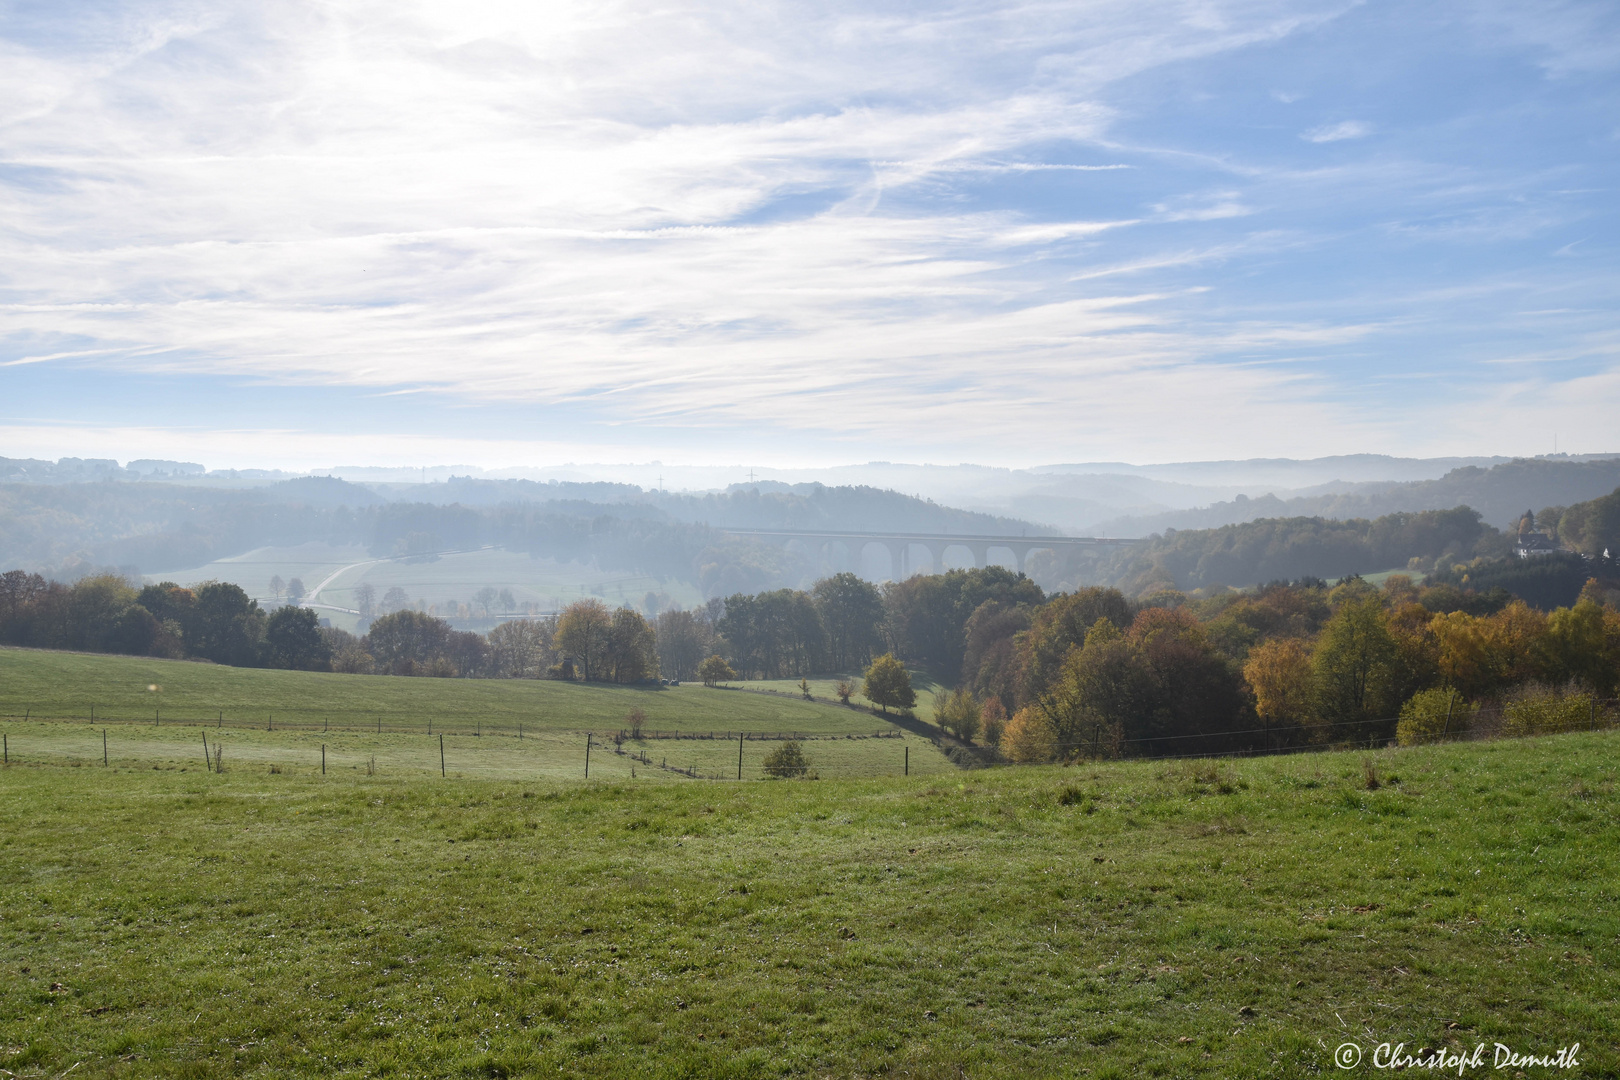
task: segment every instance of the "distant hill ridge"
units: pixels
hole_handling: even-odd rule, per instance
[[[1471,507],[1489,524],[1502,529],[1514,524],[1525,510],[1566,505],[1601,497],[1620,485],[1620,456],[1583,460],[1513,459],[1492,467],[1466,466],[1454,469],[1438,479],[1409,482],[1388,482],[1359,485],[1353,490],[1282,499],[1272,495],[1250,498],[1243,496],[1201,508],[1114,519],[1098,525],[1098,534],[1118,536],[1146,536],[1171,530],[1215,528],[1267,518],[1318,517],[1339,520],[1380,517],[1392,513]]]

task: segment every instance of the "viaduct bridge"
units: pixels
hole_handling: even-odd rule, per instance
[[[794,543],[800,544],[811,556],[823,559],[832,565],[858,569],[862,554],[869,545],[876,544],[888,551],[894,576],[901,581],[918,570],[911,549],[919,546],[927,551],[934,571],[943,571],[946,550],[959,547],[971,554],[975,568],[987,567],[991,550],[1004,550],[1012,556],[1020,573],[1024,572],[1027,555],[1036,550],[1064,551],[1074,549],[1095,549],[1139,543],[1133,539],[1054,536],[1018,536],[975,534],[947,534],[916,532],[868,532],[864,531],[749,529],[726,528],[728,534],[777,544],[785,548]],[[834,552],[837,546],[843,547],[842,559]]]

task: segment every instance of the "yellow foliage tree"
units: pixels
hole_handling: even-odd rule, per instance
[[[1027,707],[1015,713],[1008,721],[1002,733],[999,745],[1002,753],[1010,760],[1022,763],[1047,762],[1056,760],[1059,750],[1058,734],[1055,726],[1043,711]]]

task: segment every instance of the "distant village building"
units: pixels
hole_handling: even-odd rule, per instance
[[[1557,543],[1546,531],[1537,528],[1534,513],[1528,509],[1518,522],[1518,534],[1515,549],[1517,556],[1523,559],[1554,554],[1559,550]]]

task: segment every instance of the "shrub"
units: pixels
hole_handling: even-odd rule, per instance
[[[645,712],[639,708],[631,709],[627,716],[627,720],[630,730],[630,736],[633,740],[640,741],[643,737],[643,729],[647,720]]]
[[[1412,746],[1434,741],[1450,734],[1461,734],[1469,729],[1474,709],[1450,688],[1436,688],[1416,693],[1402,706],[1397,726],[1397,740],[1401,746]]]
[[[842,704],[849,705],[851,696],[855,693],[855,688],[848,680],[842,680],[835,686],[835,692]]]
[[[793,778],[805,775],[809,767],[809,762],[799,743],[795,741],[789,741],[782,744],[768,754],[764,761],[764,769],[767,775],[776,778]]]
[[[1532,685],[1527,687],[1504,705],[1502,730],[1504,735],[1521,736],[1558,733],[1586,729],[1593,723],[1593,700],[1590,694],[1566,694],[1550,688]]]

